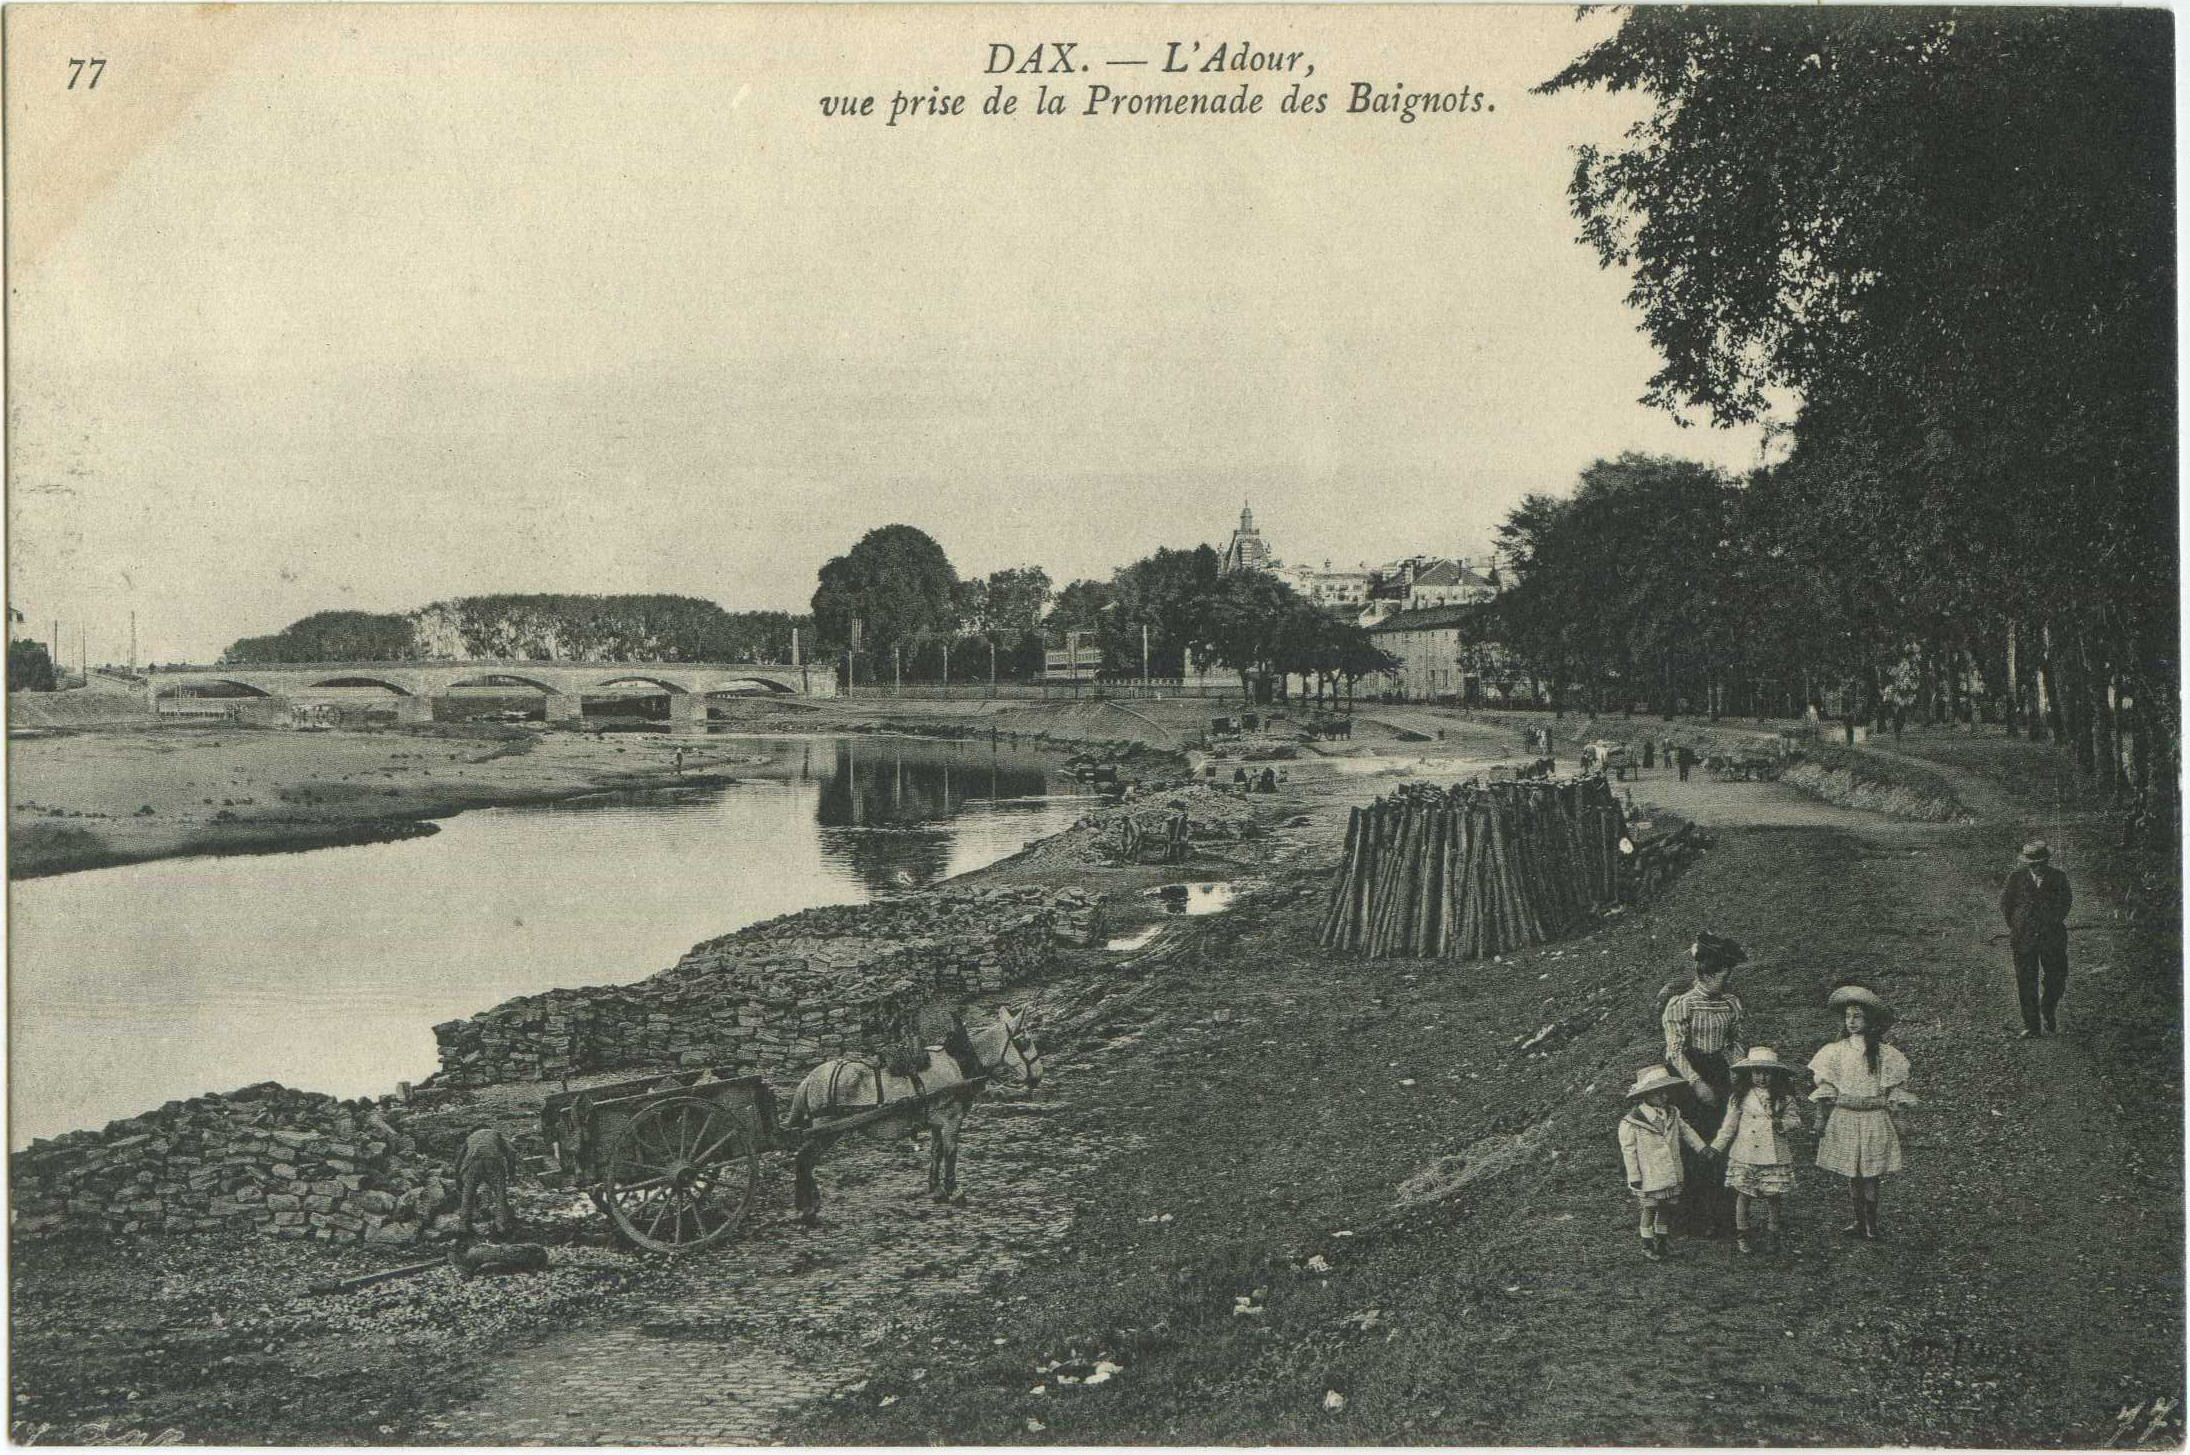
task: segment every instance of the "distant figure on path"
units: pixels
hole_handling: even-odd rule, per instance
[[[1643,741],[1642,752],[1642,767],[1646,770],[1652,769],[1655,765],[1655,745],[1654,740],[1646,736]]]
[[[2066,921],[2074,899],[2066,875],[2049,865],[2050,849],[2043,840],[2033,840],[2023,845],[2018,866],[2009,873],[2002,891],[2001,910],[2007,923],[2024,1027],[2018,1036],[2025,1039],[2056,1031],[2056,1011],[2065,990],[2068,969]]]
[[[1662,1065],[1642,1068],[1626,1094],[1630,1106],[1617,1127],[1629,1190],[1637,1197],[1640,1209],[1639,1231],[1645,1259],[1660,1261],[1670,1252],[1670,1206],[1682,1200],[1687,1180],[1683,1151],[1708,1157],[1709,1147],[1688,1124],[1670,1098],[1681,1082]]]
[[[1679,781],[1685,782],[1689,780],[1691,769],[1697,760],[1696,755],[1688,745],[1682,744],[1676,748]]]
[[[1917,1101],[1905,1088],[1911,1071],[1905,1054],[1881,1040],[1893,1017],[1890,1007],[1870,989],[1849,984],[1832,992],[1827,1005],[1841,1011],[1845,1037],[1828,1044],[1812,1058],[1809,1068],[1817,1084],[1811,1098],[1831,1107],[1818,1142],[1817,1165],[1850,1178],[1853,1219],[1843,1230],[1848,1237],[1879,1239],[1878,1210],[1880,1179],[1903,1169],[1902,1146],[1889,1110]]]
[[[1689,952],[1696,965],[1693,988],[1669,998],[1660,1017],[1666,1043],[1666,1064],[1689,1088],[1681,1104],[1688,1119],[1706,1140],[1718,1134],[1732,1086],[1731,1051],[1744,1047],[1745,1004],[1728,986],[1734,969],[1747,959],[1739,943],[1707,932],[1701,932]],[[1690,1223],[1707,1235],[1715,1236],[1725,1222],[1726,1195],[1701,1169],[1692,1168],[1687,1203]]]

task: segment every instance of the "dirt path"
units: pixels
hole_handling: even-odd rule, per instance
[[[1846,969],[1884,987],[1903,1014],[1894,1038],[1910,1055],[1926,1106],[1905,1118],[1910,1170],[1885,1186],[1883,1244],[1841,1241],[1846,1182],[1809,1166],[1790,1202],[1795,1253],[1760,1270],[1713,1247],[1688,1248],[1675,1299],[1653,1312],[1647,1285],[1632,1294],[1678,1350],[1580,1327],[1568,1357],[1506,1427],[1510,1438],[1541,1444],[1632,1438],[1686,1442],[1872,1443],[1905,1440],[2022,1445],[2101,1443],[2118,1407],[2181,1390],[2180,1169],[2150,1108],[2113,1105],[2089,1049],[2089,1032],[2113,1011],[2096,981],[2073,982],[2061,1036],[2023,1043],[2005,947],[1992,942],[1998,883],[2022,834],[2020,805],[1993,784],[1936,764],[1989,825],[1917,829],[1851,813],[1805,848],[1822,893],[1797,895],[1819,951],[1816,975]],[[2077,945],[2086,965],[2118,958],[2117,908],[2085,886],[2077,917],[2100,931]],[[1636,1409],[1626,1420],[1575,1419],[1570,1378],[1627,1391]],[[1749,987],[1767,1014],[1809,1021],[1776,984]],[[1804,1060],[1825,1037],[1815,1028],[1781,1054]],[[2064,820],[2072,844],[2086,831]]]

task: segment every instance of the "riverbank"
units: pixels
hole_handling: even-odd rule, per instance
[[[18,879],[183,856],[278,852],[390,840],[434,832],[430,821],[474,808],[544,802],[597,792],[734,778],[735,746],[719,740],[675,740],[658,735],[617,734],[601,739],[566,733],[537,733],[470,726],[398,731],[283,732],[165,725],[147,730],[79,733],[12,742],[9,751],[9,878]],[[686,756],[681,776],[673,755],[681,748]]]
[[[1013,710],[991,720],[976,703],[800,703],[733,704],[715,731],[703,736],[640,732],[590,733],[465,724],[406,729],[296,732],[173,724],[20,738],[9,743],[9,879],[23,879],[175,857],[272,853],[390,841],[433,833],[434,821],[475,808],[519,806],[636,789],[695,787],[735,780],[751,753],[739,739],[749,733],[817,735],[880,731],[945,738],[995,736],[1022,750],[1060,757],[1095,746],[1119,756],[1138,748],[1150,773],[1178,768],[1169,731],[1137,732],[1135,715],[1096,711],[1098,704],[1054,704],[1077,712]]]
[[[765,1165],[759,1205],[732,1249],[675,1263],[600,1252],[628,1280],[518,1321],[528,1284],[461,1284],[443,1270],[359,1304],[301,1299],[302,1263],[215,1258],[181,1237],[17,1259],[17,1410],[72,1434],[89,1420],[210,1441],[309,1443],[1057,1443],[2103,1445],[2120,1410],[2182,1395],[2180,924],[2125,916],[2102,817],[2017,770],[1984,776],[2027,746],[1975,740],[1936,757],[1912,739],[1982,817],[1980,825],[1907,824],[1817,802],[1782,784],[1644,781],[1633,792],[1712,825],[1722,843],[1646,913],[1614,915],[1587,937],[1483,964],[1352,961],[1313,943],[1349,806],[1392,786],[1381,777],[1304,776],[1250,802],[1257,831],[1226,847],[1223,876],[1250,887],[1229,913],[1175,922],[1145,954],[1075,949],[1042,988],[1014,995],[1034,1013],[1049,1076],[1036,1092],[991,1091],[970,1121],[960,1166],[966,1207],[917,1204],[925,1157],[894,1146],[849,1147],[824,1164],[825,1226],[807,1233],[789,1221],[789,1167]],[[1786,1254],[1741,1260],[1723,1243],[1682,1242],[1673,1278],[1640,1262],[1611,1129],[1633,1068],[1657,1059],[1656,993],[1702,925],[1744,941],[1753,1035],[1800,1061],[1829,1033],[1820,1005],[1831,976],[1856,966],[1893,998],[1927,1110],[1906,1125],[1910,1168],[1888,1186],[1886,1243],[1838,1239],[1841,1188],[1802,1156]],[[2019,1044],[1994,904],[2019,838],[2041,820],[2079,892],[2065,1035]],[[600,1219],[521,1187],[526,1229],[591,1268]],[[1075,866],[1077,879],[1130,905],[1149,871]],[[482,1091],[447,1114],[476,1119],[532,1085]],[[1058,870],[1033,854],[983,873],[983,883]],[[253,1339],[271,1317],[294,1337]]]

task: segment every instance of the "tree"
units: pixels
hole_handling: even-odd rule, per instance
[[[821,569],[812,604],[817,634],[824,649],[841,650],[851,646],[854,622],[862,624],[862,651],[884,652],[920,636],[949,630],[955,623],[953,594],[957,579],[941,547],[922,531],[906,525],[890,525],[868,532],[847,554],[830,559]]]
[[[1294,593],[1281,580],[1263,571],[1243,570],[1223,576],[1214,591],[1205,598],[1206,606],[1196,626],[1198,640],[1193,643],[1197,653],[1239,673],[1244,701],[1253,701],[1252,676],[1270,674],[1284,634],[1284,623]]]
[[[1633,269],[1632,301],[1664,360],[1647,398],[1729,422],[1761,418],[1775,389],[1799,394],[1793,453],[1774,481],[1778,549],[1824,563],[1851,651],[1915,651],[1951,697],[1977,663],[2013,718],[2037,706],[2023,680],[2006,694],[2007,661],[2027,662],[2053,709],[2035,725],[2061,736],[2106,785],[2121,781],[2121,699],[2131,699],[2138,788],[2173,794],[2180,753],[2172,91],[2173,21],[2163,10],[1635,7],[1616,32],[1542,87],[1647,91],[1654,110],[1616,150],[1583,149],[1569,191],[1584,237],[1606,265]],[[1854,529],[1834,546],[1817,535],[1830,521]]]
[[[1043,625],[1054,644],[1061,647],[1071,632],[1100,632],[1103,625],[1103,614],[1115,599],[1115,590],[1108,582],[1079,579],[1058,592]]]
[[[1615,688],[1626,702],[1647,695],[1669,712],[1681,698],[1710,703],[1738,653],[1739,627],[1728,618],[1725,602],[1736,486],[1713,467],[1669,457],[1630,453],[1588,466],[1571,500],[1528,496],[1500,528],[1500,540],[1516,556],[1522,579],[1499,599],[1496,609],[1504,636],[1523,656],[1568,680],[1579,680],[1603,708]]]
[[[1374,635],[1358,623],[1340,623],[1332,637],[1333,669],[1345,685],[1349,707],[1353,701],[1355,683],[1363,677],[1382,675],[1397,671],[1401,664],[1399,657],[1377,646]]]
[[[11,638],[8,649],[8,670],[7,691],[12,692],[50,692],[56,690],[56,672],[45,643],[34,640]]]
[[[1197,637],[1198,625],[1221,578],[1221,562],[1216,552],[1205,544],[1189,550],[1162,548],[1115,573],[1112,593],[1118,609],[1105,617],[1106,655],[1139,676],[1142,660],[1142,631],[1146,632],[1149,666],[1154,675],[1168,677],[1183,676],[1185,654]]]
[[[1003,635],[1039,630],[1052,596],[1052,582],[1047,572],[1039,566],[1028,565],[997,571],[986,579],[982,611],[978,629],[986,634]]]

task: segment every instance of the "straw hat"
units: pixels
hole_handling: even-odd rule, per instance
[[[1625,1093],[1627,1099],[1634,1100],[1657,1090],[1677,1088],[1685,1084],[1662,1063],[1638,1070],[1636,1081]]]
[[[2045,841],[2035,839],[2025,843],[2020,852],[2020,857],[2024,862],[2037,863],[2047,861],[2050,857],[2050,850]]]
[[[1757,1072],[1793,1074],[1796,1068],[1780,1061],[1774,1048],[1767,1046],[1756,1046],[1751,1048],[1745,1058],[1733,1062],[1730,1069],[1735,1071],[1746,1070]]]
[[[1831,993],[1828,998],[1828,1007],[1838,1009],[1850,1004],[1861,1005],[1878,1016],[1892,1018],[1892,1008],[1874,992],[1863,986],[1850,984],[1842,986]]]

